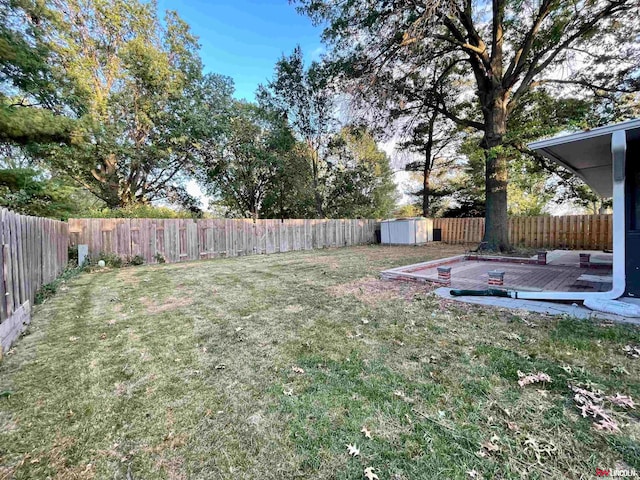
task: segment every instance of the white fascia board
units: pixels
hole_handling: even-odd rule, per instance
[[[545,149],[545,148],[578,141],[605,135],[612,134],[618,131],[623,131],[640,128],[640,118],[615,124],[566,135],[562,135],[543,140],[536,141],[528,144],[528,147],[533,150]]]

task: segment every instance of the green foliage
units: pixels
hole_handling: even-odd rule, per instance
[[[155,253],[153,258],[157,263],[162,264],[166,263],[166,259],[165,258],[162,254],[157,252],[158,253]]]
[[[42,108],[33,108],[14,105],[12,100],[6,99],[0,103],[0,142],[15,144],[26,145],[33,143],[62,142],[69,142],[74,122],[69,119]]]
[[[42,303],[56,294],[63,285],[69,280],[77,276],[84,271],[84,266],[77,266],[77,255],[75,262],[71,261],[61,275],[51,282],[42,286],[36,293],[34,303],[37,305]]]
[[[182,209],[177,209],[165,206],[159,206],[148,204],[141,204],[139,203],[113,209],[108,208],[94,209],[89,209],[83,212],[81,216],[87,218],[178,218],[192,218],[200,216],[190,211]]]
[[[62,219],[66,220],[77,211],[74,195],[77,189],[58,178],[48,178],[43,172],[30,168],[15,168],[13,169],[0,169],[0,205],[21,214]]]
[[[139,266],[144,264],[145,260],[143,256],[139,254],[135,255],[129,259],[128,263],[133,266]]]
[[[51,21],[54,15],[47,3],[33,0],[1,0],[0,5],[0,142],[25,145],[34,142],[69,142],[74,121],[60,114],[65,104],[60,98],[62,86],[52,66],[53,62],[52,53],[45,36],[51,31]]]
[[[306,69],[302,52],[299,45],[289,57],[283,56],[276,64],[274,78],[265,86],[260,86],[257,95],[259,103],[267,109],[281,112],[287,119],[298,140],[304,143],[311,173],[311,184],[314,197],[316,217],[325,217],[324,207],[325,193],[323,189],[327,169],[326,154],[327,143],[332,129],[335,97],[328,84],[329,77],[323,66],[315,61]]]
[[[202,152],[203,140],[215,136],[217,113],[221,102],[230,96],[232,89],[230,80],[216,75],[202,75],[197,39],[190,33],[188,25],[173,12],[168,12],[163,19],[159,18],[156,4],[138,1],[94,0],[87,3],[76,0],[66,0],[55,5],[55,32],[46,37],[54,57],[60,63],[53,63],[68,80],[66,87],[69,97],[75,99],[71,109],[78,118],[70,144],[54,145],[32,145],[30,151],[35,157],[43,159],[52,170],[70,177],[103,201],[108,208],[119,208],[134,204],[160,200],[184,205],[197,214],[198,203],[186,193],[184,184],[189,174],[193,172]]]
[[[366,129],[358,127],[345,127],[333,138],[329,147],[328,158],[330,166],[327,177],[327,195],[325,211],[330,218],[387,218],[396,204],[396,188],[388,157],[383,151],[379,149],[375,140]]]
[[[109,252],[100,252],[98,255],[89,256],[87,263],[86,268],[90,270],[95,269],[100,261],[104,261],[106,267],[113,268],[121,268],[125,263],[121,257],[118,254]]]
[[[288,164],[286,157],[293,155],[296,141],[283,116],[278,112],[244,102],[235,102],[224,132],[219,140],[210,146],[204,162],[204,174],[210,193],[219,196],[226,207],[244,217],[258,218],[263,206],[264,201],[270,191],[277,189],[279,181],[286,174],[284,170]]]
[[[396,208],[393,212],[393,218],[408,218],[417,217],[422,215],[422,210],[419,206],[411,204],[406,204],[408,205],[403,205]]]

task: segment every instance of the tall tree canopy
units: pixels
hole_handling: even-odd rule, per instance
[[[220,198],[227,207],[243,216],[258,219],[268,194],[279,186],[280,177],[287,165],[286,157],[293,154],[296,141],[285,120],[278,112],[270,111],[253,104],[242,102],[235,102],[233,109],[229,113],[224,132],[209,146],[204,163],[205,182],[209,185],[209,191]]]
[[[326,208],[329,218],[386,218],[391,214],[396,202],[396,188],[388,156],[378,146],[372,135],[364,127],[346,126],[333,137],[328,147],[329,175],[328,173]]]
[[[68,175],[106,203],[109,208],[122,207],[135,203],[164,199],[185,203],[190,200],[183,186],[185,175],[192,172],[201,147],[201,140],[211,134],[210,117],[203,104],[216,98],[218,89],[230,96],[231,90],[228,80],[213,76],[203,77],[197,40],[190,32],[188,25],[173,12],[167,12],[163,23],[158,17],[155,3],[115,0],[60,0],[56,5],[56,34],[49,41],[58,61],[55,66],[67,76],[75,115],[80,119],[71,144],[37,149],[36,153],[44,157],[51,168]]]
[[[329,87],[326,73],[321,64],[314,62],[309,68],[305,68],[301,47],[297,47],[289,57],[283,56],[276,64],[274,78],[265,86],[260,87],[257,95],[259,102],[267,108],[281,111],[285,115],[297,137],[306,144],[309,162],[312,174],[312,183],[317,218],[325,217],[324,207],[323,178],[326,172],[326,148],[333,124],[334,94]]]
[[[409,0],[346,0],[339,2],[328,0],[297,0],[301,10],[318,23],[327,23],[323,37],[333,47],[334,63],[352,86],[351,91],[379,89],[378,85],[425,84],[420,98],[398,99],[399,108],[432,108],[464,127],[476,129],[482,133],[481,146],[484,150],[486,213],[485,241],[494,249],[508,248],[507,212],[508,154],[504,147],[510,115],[528,93],[543,85],[573,87],[582,94],[617,95],[638,89],[638,43],[640,6],[636,0],[537,0],[533,1],[509,0],[478,1],[466,0],[431,0],[420,2]],[[446,97],[440,94],[442,84],[446,85]],[[568,89],[555,88],[556,95]]]
[[[65,105],[61,98],[60,83],[51,66],[53,54],[46,39],[54,13],[42,2],[31,0],[0,0],[0,142],[16,145],[24,145],[33,142],[69,142],[73,122],[62,114]]]

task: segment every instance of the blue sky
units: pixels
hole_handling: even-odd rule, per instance
[[[189,0],[185,1],[173,0],[159,0],[158,5],[161,12],[168,10],[177,10],[180,16],[189,23],[194,33],[199,37],[201,45],[201,54],[205,67],[205,71],[223,74],[233,78],[236,88],[235,97],[252,100],[258,84],[264,83],[272,77],[275,62],[284,54],[289,55],[296,45],[300,44],[307,60],[317,59],[323,50],[320,39],[321,29],[313,26],[308,18],[297,13],[294,5],[289,4],[288,0]]]

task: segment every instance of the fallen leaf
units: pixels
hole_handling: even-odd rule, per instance
[[[640,358],[640,345],[626,345],[623,349],[627,356],[628,356],[635,359]]]
[[[363,322],[361,323],[365,325],[369,323],[369,320],[365,319],[360,320]]]
[[[633,400],[630,396],[622,395],[618,393],[614,396],[610,396],[606,397],[610,402],[614,404],[623,408],[629,408],[634,409],[635,405]]]
[[[217,370],[224,370],[226,368],[226,364],[222,363],[215,366],[216,371]]]
[[[359,455],[360,454],[360,450],[358,449],[356,445],[346,444],[348,455],[355,457]]]
[[[374,468],[372,467],[368,467],[364,469],[364,477],[368,480],[379,480],[379,477],[374,472]]]
[[[493,452],[500,451],[500,446],[496,445],[490,441],[486,441],[481,444],[481,445],[485,450],[489,452]]]
[[[474,469],[466,472],[469,477],[470,478],[474,479],[478,477],[478,472]]]
[[[298,366],[292,366],[291,368],[294,373],[303,374],[305,373],[305,370],[302,368]]]
[[[69,341],[74,342],[78,340],[78,337],[74,336],[70,336],[72,337],[69,337]]]
[[[595,428],[599,430],[610,431],[619,431],[618,425],[615,421],[606,419],[601,419],[601,420],[594,424]]]
[[[284,391],[283,389],[283,394],[286,396],[293,396],[293,390],[291,389],[285,389]]]
[[[551,377],[547,374],[543,372],[531,373],[526,374],[518,370],[517,373],[519,378],[518,383],[520,387],[523,387],[530,384],[544,382],[552,382]]]
[[[370,430],[368,430],[366,426],[363,426],[361,430],[361,434],[362,432],[366,438],[371,439],[371,434]]]
[[[509,429],[509,430],[516,431],[516,432],[519,431],[519,428],[517,424],[513,422],[508,422],[507,425]]]

